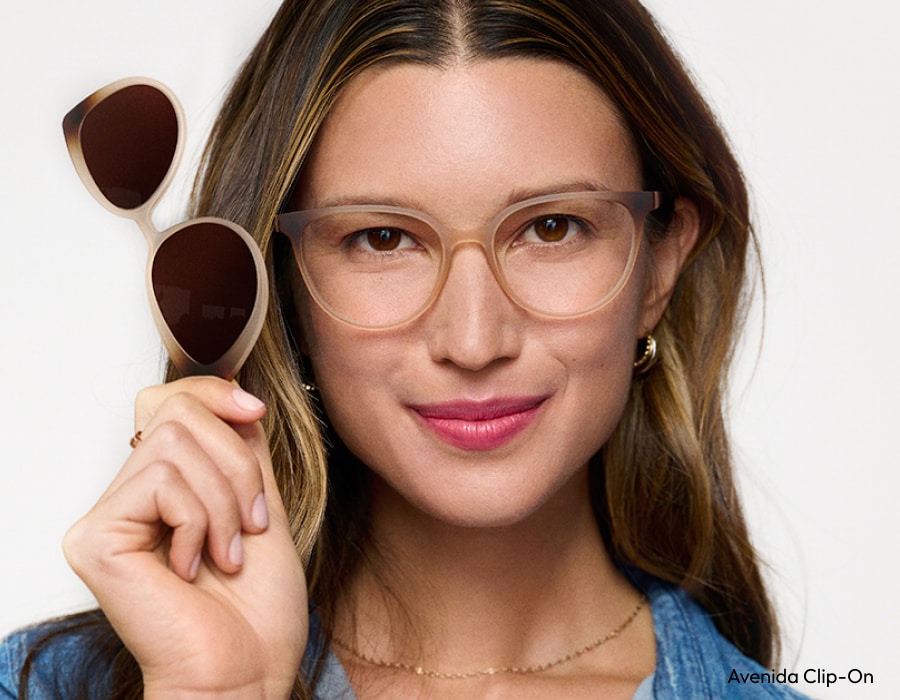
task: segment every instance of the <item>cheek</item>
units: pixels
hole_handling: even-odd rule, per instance
[[[633,378],[633,367],[637,339],[641,332],[642,275],[636,275],[635,284],[631,284],[609,305],[595,314],[580,319],[555,335],[553,341],[567,376],[566,387],[569,409],[575,414],[572,419],[579,429],[590,435],[590,440],[598,450],[619,422],[628,399]]]
[[[640,259],[631,278],[625,288],[610,304],[596,312],[569,323],[568,327],[561,327],[554,339],[560,353],[569,348],[570,370],[599,382],[604,382],[616,377],[619,384],[624,379],[631,381],[637,339],[643,334],[642,324],[644,291],[646,283],[646,264]]]
[[[357,330],[334,319],[314,305],[303,316],[303,334],[310,363],[324,408],[334,428],[348,444],[353,441],[352,434],[365,434],[378,427],[372,424],[385,412],[379,406],[387,399],[384,390],[408,360],[404,360],[403,353],[405,346],[394,343],[390,333],[380,332],[376,335],[370,332]]]
[[[351,337],[351,329],[342,327],[339,323],[317,308],[306,307],[307,311],[303,315],[303,336],[310,363],[323,400],[326,404],[335,403],[344,392],[344,387],[360,381],[358,365],[357,350],[362,345]]]
[[[575,422],[588,429],[601,444],[619,421],[627,399],[633,374],[634,341],[632,335],[634,324],[596,322],[573,333],[567,360],[563,360],[567,377],[566,386],[570,410],[576,413]]]

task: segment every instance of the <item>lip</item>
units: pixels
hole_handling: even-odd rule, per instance
[[[460,400],[431,404],[409,406],[425,426],[442,441],[460,449],[471,451],[485,451],[495,449],[511,441],[529,427],[537,416],[548,396],[525,396],[521,397],[507,397],[478,401]]]

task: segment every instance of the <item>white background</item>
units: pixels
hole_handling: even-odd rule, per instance
[[[765,333],[754,324],[738,372],[732,415],[751,527],[772,569],[770,578],[786,632],[783,668],[801,673],[809,668],[844,674],[854,668],[874,674],[875,685],[800,685],[818,698],[894,698],[900,691],[895,554],[898,542],[896,421],[900,417],[897,313],[900,261],[896,171],[900,162],[900,53],[894,32],[898,12],[875,0],[828,4],[805,0],[756,0],[753,4],[712,0],[653,0],[649,4],[683,53],[726,126],[753,187],[767,279]],[[0,201],[2,320],[0,343],[0,439],[5,450],[0,465],[0,634],[33,620],[88,606],[91,597],[67,568],[59,547],[66,527],[88,509],[128,454],[133,395],[140,387],[157,381],[162,358],[144,298],[145,245],[136,227],[102,210],[83,189],[67,158],[60,123],[63,113],[94,89],[126,75],[149,75],[168,83],[185,103],[191,134],[183,176],[157,217],[159,225],[174,224],[185,198],[187,172],[229,79],[274,11],[276,0],[87,0],[3,4],[0,13]]]

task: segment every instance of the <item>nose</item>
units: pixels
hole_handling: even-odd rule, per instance
[[[434,306],[428,314],[429,336],[428,344],[432,359],[439,362],[448,362],[470,371],[482,370],[499,360],[515,358],[521,350],[522,317],[525,312],[508,298],[491,269],[484,251],[479,245],[461,245],[452,255],[448,276]]]

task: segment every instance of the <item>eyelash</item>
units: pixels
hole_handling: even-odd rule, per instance
[[[394,227],[371,227],[355,232],[347,237],[347,244],[351,246],[356,246],[367,252],[380,253],[391,253],[412,248],[416,245],[416,240],[412,234]],[[370,234],[382,233],[387,231],[391,234],[398,234],[401,238],[397,246],[386,250],[380,250],[372,245],[369,239]],[[413,243],[413,245],[405,244],[407,242]]]
[[[539,217],[532,220],[519,230],[511,242],[511,246],[528,245],[545,245],[564,244],[579,234],[584,235],[591,229],[579,218],[563,214],[554,214]],[[370,227],[354,232],[346,237],[345,243],[348,247],[355,246],[367,253],[380,253],[385,254],[414,249],[421,245],[413,234],[395,227],[387,226],[383,227]],[[566,223],[566,227],[559,240],[542,240],[536,229],[540,224],[553,221]],[[370,235],[388,232],[391,235],[399,235],[400,239],[396,246],[386,249],[380,249],[372,245]],[[525,240],[530,237],[535,240]]]
[[[552,215],[545,215],[535,219],[530,222],[522,229],[522,233],[518,235],[512,245],[538,244],[549,245],[566,243],[578,234],[584,235],[591,229],[580,219],[573,216],[562,214],[554,214]],[[536,226],[551,221],[565,221],[566,228],[562,236],[559,240],[543,240],[537,232]],[[530,231],[537,240],[528,241],[524,240]]]

